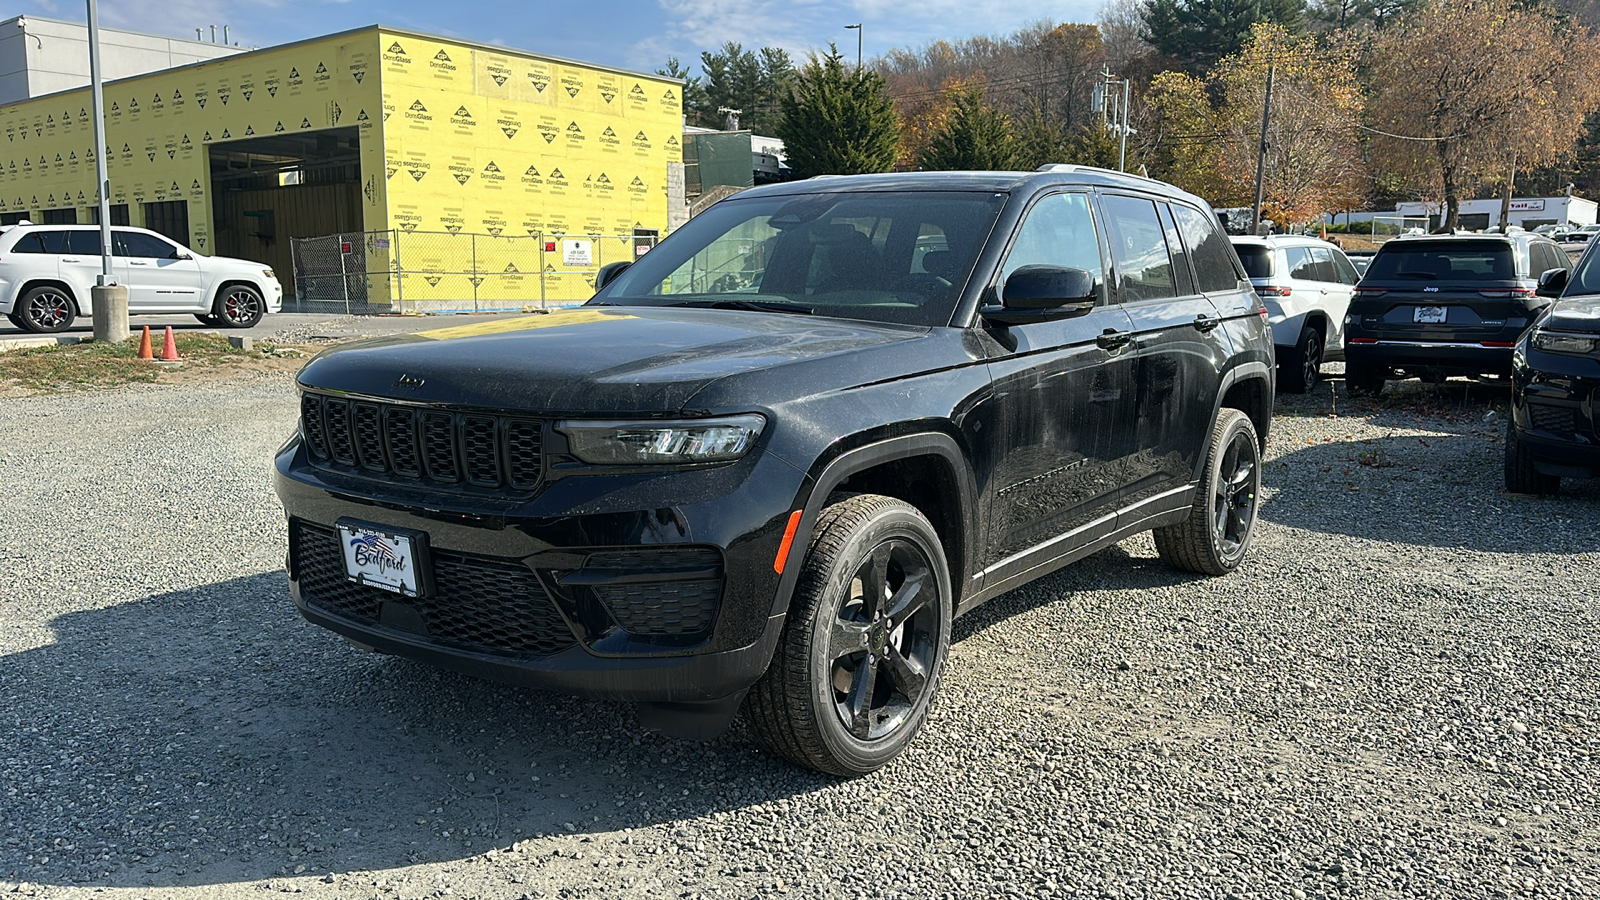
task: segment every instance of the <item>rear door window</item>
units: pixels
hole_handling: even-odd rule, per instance
[[[1167,246],[1163,229],[1154,203],[1148,199],[1115,195],[1103,195],[1101,200],[1118,280],[1121,303],[1131,303],[1177,296],[1173,262]]]
[[[101,256],[102,252],[100,231],[82,230],[68,232],[67,252],[76,255]]]
[[[1213,214],[1206,214],[1185,205],[1174,203],[1171,207],[1188,252],[1199,290],[1205,293],[1233,291],[1239,288],[1242,275],[1229,242]],[[1270,276],[1270,259],[1267,260],[1268,269],[1266,274]],[[1250,277],[1256,277],[1252,271]]]

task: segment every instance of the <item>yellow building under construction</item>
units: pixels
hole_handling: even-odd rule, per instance
[[[335,272],[335,281],[298,285],[301,299],[343,300],[375,309],[482,308],[587,298],[598,265],[637,254],[668,227],[669,194],[681,195],[681,85],[673,80],[383,27],[371,27],[107,83],[104,93],[113,222],[149,227],[205,253],[254,259],[273,266],[295,297],[290,272]],[[26,219],[46,223],[91,222],[97,214],[90,92],[80,88],[0,107],[0,224]],[[295,240],[331,236],[326,259],[311,259],[322,245]]]

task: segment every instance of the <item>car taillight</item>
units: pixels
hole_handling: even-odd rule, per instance
[[[1284,286],[1257,286],[1255,289],[1258,295],[1263,296],[1290,296],[1292,293],[1292,289]]]
[[[1524,299],[1536,296],[1536,290],[1531,288],[1515,288],[1507,290],[1482,290],[1478,291],[1479,296],[1494,298],[1515,298]]]
[[[1354,289],[1354,294],[1356,298],[1374,298],[1388,293],[1386,289],[1358,287]]]

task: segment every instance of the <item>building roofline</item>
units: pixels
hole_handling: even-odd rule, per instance
[[[160,40],[169,40],[183,43],[210,46],[220,46],[235,50],[235,56],[258,48],[244,48],[212,41],[200,40],[123,28],[110,28],[102,27],[101,32],[115,32]],[[87,29],[87,23],[25,13],[0,20],[0,25],[17,20],[48,22],[52,24]]]
[[[428,41],[442,41],[502,54],[531,57],[548,62],[570,65],[627,76],[683,84],[682,79],[630,70],[492,44],[376,24],[373,24],[290,42],[245,50],[229,55],[106,81],[106,85],[118,85],[157,75],[162,75],[238,59],[256,54],[276,51],[373,32],[395,34]],[[18,101],[14,105],[61,96],[90,89],[85,86],[61,90]],[[183,41],[182,37],[165,39]],[[29,17],[18,16],[12,19]]]

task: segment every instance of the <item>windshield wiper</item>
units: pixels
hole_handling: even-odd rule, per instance
[[[728,309],[805,314],[814,314],[815,308],[799,304],[771,301],[755,301],[729,298],[731,299],[699,300],[689,300],[665,304],[665,306],[676,307]]]

